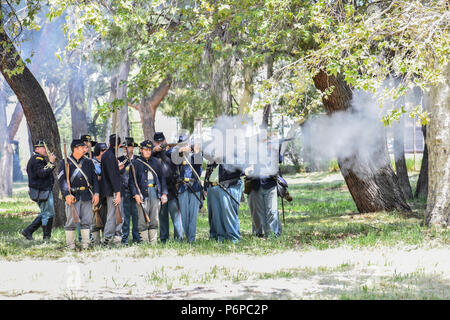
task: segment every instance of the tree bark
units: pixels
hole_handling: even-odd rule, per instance
[[[254,94],[253,81],[255,73],[255,69],[253,66],[249,65],[244,65],[243,70],[243,74],[244,88],[239,107],[239,115],[245,115],[249,113]]]
[[[264,107],[263,114],[263,119],[262,123],[267,129],[269,126],[269,122],[271,111],[271,104],[269,103]],[[272,78],[273,74],[273,65],[274,61],[272,56],[270,56],[266,58],[267,72],[267,78],[268,80]]]
[[[450,87],[450,64],[446,64],[444,71],[445,82],[431,88],[428,94],[430,117],[430,121],[427,130],[426,140],[428,148],[428,190],[426,214],[426,222],[431,225],[438,226],[446,226],[450,225],[450,105],[448,96]]]
[[[8,131],[9,141],[14,140],[15,136],[16,135],[23,117],[23,110],[21,105],[18,101],[11,117],[10,123],[9,123],[8,127]]]
[[[377,157],[358,154],[345,158],[338,158],[339,167],[358,210],[360,213],[397,210],[402,211],[412,211],[406,202],[402,191],[398,184],[398,179],[391,166],[390,160],[387,150],[386,143],[380,143],[378,152],[374,153]],[[331,87],[335,88],[328,97],[324,97],[323,101],[327,114],[331,114],[338,111],[345,111],[351,109],[352,92],[349,86],[342,79],[327,75],[322,69],[313,79],[316,87],[323,92]]]
[[[155,130],[155,118],[157,109],[160,104],[169,91],[172,82],[171,77],[167,77],[160,83],[158,87],[154,89],[150,96],[144,97],[144,98],[138,108],[143,128],[144,138],[153,141]]]
[[[31,134],[32,140],[42,139],[46,141],[50,150],[55,153],[57,160],[61,159],[60,138],[56,120],[46,96],[38,81],[27,67],[17,51],[14,45],[4,30],[0,28],[0,69],[7,82],[16,95],[22,106]],[[58,198],[59,192],[59,186],[55,182],[53,190],[55,209],[55,226],[62,226],[65,221],[64,204],[62,200]],[[7,71],[15,70],[19,66],[23,66],[23,72],[13,75]],[[55,180],[57,170],[54,170]]]
[[[394,132],[394,142],[393,144],[396,173],[398,178],[399,184],[404,194],[406,199],[412,199],[413,197],[408,175],[405,157],[404,144],[404,120],[400,118],[400,122],[395,124],[393,128]]]
[[[116,91],[117,95],[117,99],[120,99],[124,101],[124,105],[118,110],[117,115],[118,116],[117,131],[119,135],[123,140],[125,137],[129,136],[129,127],[128,106],[127,91],[128,85],[123,81],[127,81],[129,74],[131,65],[131,61],[125,61],[120,64],[119,69],[117,80],[117,87]]]
[[[428,187],[428,149],[426,139],[426,135],[427,127],[425,124],[423,127],[422,125],[422,130],[424,138],[424,148],[421,166],[416,188],[414,196],[416,198],[423,198],[427,199]]]

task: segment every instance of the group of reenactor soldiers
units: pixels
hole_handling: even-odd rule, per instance
[[[159,240],[164,243],[169,239],[169,215],[173,225],[174,239],[178,241],[185,239],[190,243],[195,242],[198,213],[206,196],[211,240],[238,242],[241,237],[238,212],[243,190],[247,194],[252,218],[252,233],[258,237],[281,235],[281,224],[278,212],[278,189],[277,176],[259,176],[245,177],[245,191],[242,179],[246,172],[226,164],[218,164],[210,159],[202,185],[202,166],[198,159],[203,159],[199,145],[192,143],[187,135],[180,136],[177,143],[168,145],[163,132],[155,132],[153,141],[145,140],[138,145],[132,137],[126,137],[124,142],[114,134],[109,137],[109,144],[94,142],[88,134],[70,142],[71,156],[67,155],[65,142],[65,156],[56,167],[56,157],[49,152],[44,141],[38,140],[34,145],[34,151],[27,165],[30,197],[39,204],[41,212],[21,234],[31,241],[33,232],[42,226],[45,239],[50,239],[54,213],[52,192],[54,181],[53,171],[58,168],[57,181],[65,202],[66,222],[64,227],[67,247],[74,250],[77,236],[83,250],[92,245],[129,244],[129,237],[135,242],[157,243],[159,230]],[[118,157],[118,151],[122,147],[123,156]],[[133,151],[139,146],[139,156]],[[132,226],[130,235],[130,221]]]

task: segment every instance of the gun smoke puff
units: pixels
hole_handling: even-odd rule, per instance
[[[239,169],[243,171],[248,168],[253,167],[254,171],[248,175],[253,176],[265,176],[277,174],[278,168],[278,138],[274,137],[268,139],[267,130],[254,123],[250,117],[238,116],[222,116],[217,119],[210,132],[202,134],[202,150],[206,159],[223,164],[227,170]]]
[[[351,107],[345,111],[336,112],[330,115],[321,115],[313,118],[305,122],[304,126],[306,130],[302,130],[304,139],[303,143],[306,150],[309,150],[311,158],[321,161],[330,161],[333,159],[340,159],[342,160],[358,156],[361,167],[352,168],[352,171],[361,179],[367,178],[368,167],[370,167],[372,172],[376,172],[387,165],[384,157],[380,157],[379,154],[387,154],[386,129],[383,124],[382,117],[393,108],[398,107],[398,103],[391,100],[384,99],[382,108],[380,108],[380,103],[376,98],[381,96],[380,90],[373,95],[364,91],[354,91],[352,103]],[[413,95],[409,91],[405,99],[410,101],[419,99],[411,96]],[[392,85],[387,82],[381,89]]]

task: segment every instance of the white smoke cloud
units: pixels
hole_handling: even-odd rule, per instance
[[[268,139],[266,129],[253,122],[252,118],[239,116],[222,116],[217,119],[210,132],[203,131],[201,141],[203,154],[207,159],[222,163],[231,168],[237,168],[243,171],[247,169],[250,176],[265,176],[277,174],[278,168],[278,141],[277,137],[272,137]]]
[[[308,120],[304,125],[303,136],[305,149],[310,152],[310,158],[322,161],[329,161],[333,159],[344,159],[358,156],[367,166],[371,166],[373,171],[377,171],[387,163],[385,161],[381,161],[384,157],[379,158],[379,154],[385,152],[386,144],[386,129],[381,118],[393,110],[399,108],[401,102],[385,98],[382,101],[382,105],[380,105],[380,98],[385,89],[388,89],[397,84],[393,81],[387,81],[384,87],[374,94],[362,91],[357,91],[353,92],[352,107],[345,111],[336,112],[330,115],[321,115]],[[402,101],[408,101],[409,106],[420,104],[419,98],[410,89]],[[362,178],[363,175],[367,174],[367,168],[354,168],[355,173]]]

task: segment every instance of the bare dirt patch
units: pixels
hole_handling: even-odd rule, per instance
[[[58,260],[42,260],[2,261],[0,277],[0,299],[236,299],[338,299],[343,297],[358,298],[369,292],[374,294],[368,298],[386,297],[403,298],[450,298],[450,250],[446,248],[425,249],[421,248],[384,248],[357,250],[346,248],[306,251],[292,251],[262,256],[253,256],[244,254],[179,256],[170,251],[162,256],[153,256],[150,248],[147,257],[134,258],[132,250],[138,250],[132,247],[125,250],[114,249],[96,254],[70,254]]]

